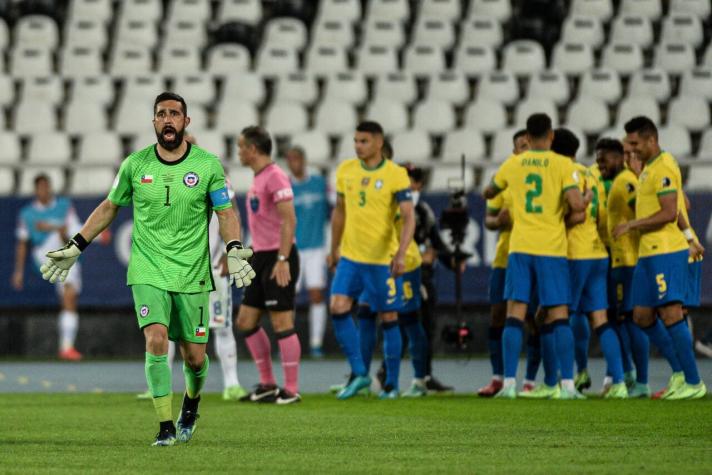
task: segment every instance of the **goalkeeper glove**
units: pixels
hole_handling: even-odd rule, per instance
[[[63,248],[49,252],[45,255],[49,258],[41,267],[42,278],[52,283],[59,281],[64,282],[71,268],[77,260],[81,253],[89,244],[80,233],[77,233]]]
[[[240,288],[244,286],[249,286],[252,281],[257,275],[247,261],[253,254],[252,249],[248,249],[243,248],[242,243],[236,239],[228,243],[226,247],[228,270],[230,277],[229,285],[235,284],[236,288]]]

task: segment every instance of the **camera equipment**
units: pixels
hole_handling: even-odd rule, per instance
[[[461,350],[466,350],[470,341],[472,341],[473,337],[472,330],[464,321],[460,321],[460,323],[456,325],[448,325],[444,326],[441,335],[442,340],[446,343],[454,346]]]

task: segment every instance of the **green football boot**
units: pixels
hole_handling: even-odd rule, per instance
[[[627,399],[629,396],[628,390],[625,382],[620,382],[622,383],[613,384],[608,391],[604,397],[606,399]]]
[[[501,389],[494,397],[500,399],[516,399],[517,397],[516,387],[513,385],[509,385],[511,386],[506,386]]]
[[[176,445],[177,441],[175,433],[168,430],[162,430],[156,435],[156,439],[152,444],[152,446],[156,447],[171,446]]]
[[[591,387],[591,378],[586,368],[585,369],[576,374],[574,381],[575,386],[578,391],[582,391]]]
[[[223,401],[238,401],[249,393],[239,385],[235,385],[224,389],[222,396]]]
[[[686,383],[679,387],[671,394],[664,399],[668,400],[677,400],[698,399],[702,398],[706,395],[707,391],[705,384],[701,382],[695,385],[691,385]]]
[[[651,398],[651,391],[649,385],[636,382],[633,387],[628,390],[628,397],[632,399],[635,398]]]
[[[371,384],[371,378],[368,376],[357,376],[347,384],[342,390],[338,392],[337,399],[341,400],[345,400],[355,396],[359,393],[364,389],[368,389]]]
[[[519,392],[517,396],[520,398],[531,399],[558,399],[560,388],[558,384],[553,386],[549,386],[543,383],[536,386],[533,390],[526,392],[523,391]]]
[[[569,390],[564,388],[561,388],[557,397],[551,399],[564,400],[585,400],[586,396],[581,393],[574,388],[573,390]]]
[[[664,392],[660,395],[659,399],[667,399],[673,395],[678,389],[685,385],[684,372],[674,372],[671,376]]]
[[[402,394],[403,397],[412,398],[423,397],[427,395],[427,390],[424,384],[419,384],[414,382],[411,386],[407,391]]]

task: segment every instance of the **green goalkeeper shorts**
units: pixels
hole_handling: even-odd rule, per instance
[[[142,329],[149,325],[158,323],[168,327],[168,338],[173,341],[182,341],[205,344],[208,340],[209,326],[209,292],[191,293],[183,293],[171,292],[148,285],[136,284],[131,286],[139,328]]]

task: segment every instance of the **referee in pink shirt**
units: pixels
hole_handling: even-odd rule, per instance
[[[269,134],[263,127],[251,126],[242,130],[238,138],[239,159],[242,165],[250,167],[254,173],[254,179],[246,196],[246,208],[254,255],[250,262],[257,275],[251,286],[247,286],[235,325],[243,335],[259,373],[259,383],[251,393],[242,398],[242,401],[287,404],[299,402],[298,381],[301,347],[294,326],[295,287],[299,274],[299,261],[295,241],[296,218],[293,201],[293,193],[288,176],[271,160],[272,142]],[[268,311],[279,346],[284,377],[284,388],[278,387],[273,373],[270,340],[259,323],[263,310]]]

